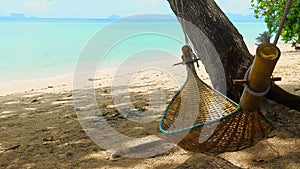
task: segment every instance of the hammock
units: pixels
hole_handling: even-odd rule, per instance
[[[219,92],[211,88],[200,79],[197,74],[194,66],[195,58],[190,46],[183,46],[183,64],[186,63],[188,76],[186,82],[179,92],[174,97],[169,104],[164,113],[160,125],[160,131],[165,134],[168,140],[176,143],[185,150],[196,152],[208,152],[216,154],[224,152],[240,150],[251,146],[255,144],[259,141],[267,137],[269,133],[273,130],[273,126],[269,120],[265,118],[259,110],[251,111],[246,112],[236,103]],[[261,64],[258,62],[274,62],[270,65],[266,64],[270,72],[264,73],[265,77],[257,78],[266,80],[272,73],[280,54],[280,50],[276,46],[284,24],[292,4],[292,0],[289,0],[286,5],[283,17],[273,43],[273,47],[269,45],[257,47],[261,50],[260,52],[268,55],[270,48],[276,54],[276,58],[257,57],[257,65]],[[261,93],[251,90],[247,84],[243,94],[249,95],[244,97],[246,101],[251,101],[250,107],[255,102],[259,103],[259,101],[253,101],[263,96],[268,89]],[[184,31],[185,31],[184,19],[179,17]],[[184,16],[183,0],[181,0],[181,11]],[[179,12],[179,7],[176,0],[175,5]],[[189,41],[187,34],[185,33],[186,42]],[[270,79],[272,82],[276,79]],[[184,50],[188,50],[185,54]],[[265,49],[266,53],[263,52]]]
[[[217,153],[240,150],[251,146],[267,136],[273,129],[272,125],[259,111],[251,112],[245,112],[233,101],[217,91],[211,88],[200,79],[197,74],[194,67],[193,58],[183,58],[185,64],[186,63],[188,75],[186,82],[179,92],[173,98],[166,109],[160,124],[160,131],[165,134],[168,140],[178,144],[181,147],[186,150],[196,152],[204,152]]]

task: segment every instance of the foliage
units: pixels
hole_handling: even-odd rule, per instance
[[[254,13],[256,18],[263,17],[265,22],[266,22],[268,29],[270,33],[277,33],[278,29],[284,13],[285,7],[287,3],[288,0],[251,0],[251,4],[254,9]],[[287,17],[285,24],[281,33],[282,40],[286,43],[288,42],[292,42],[292,46],[296,47],[300,45],[300,0],[293,0],[292,6],[290,11]]]
[[[261,34],[260,35],[260,36],[256,38],[256,42],[257,41],[256,45],[265,44],[270,44],[270,40],[272,36],[272,34],[266,31]]]

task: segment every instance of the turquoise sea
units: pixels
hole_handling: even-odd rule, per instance
[[[138,33],[134,36],[130,37],[127,42],[117,47],[113,46],[107,55],[108,61],[115,59],[119,59],[139,49],[154,48],[161,48],[172,51],[179,54],[183,37],[180,26],[176,20],[165,22],[152,20],[151,22],[134,22],[128,21],[128,23],[123,22],[112,30],[106,29],[104,32],[103,29],[114,22],[110,20],[87,20],[77,19],[72,20],[40,19],[38,20],[0,20],[0,83],[5,82],[21,80],[29,80],[41,78],[46,78],[73,72],[78,58],[88,41],[99,32],[104,34],[103,39],[99,41],[99,46],[104,45],[110,41],[110,37],[121,32],[125,32],[133,28],[141,30],[146,27],[148,31],[153,28],[156,32],[149,32],[142,34]],[[255,38],[260,33],[266,30],[265,24],[261,22],[235,22],[234,24],[243,36],[248,46],[253,46],[255,42]],[[172,38],[159,35],[159,29],[163,29],[172,31]],[[129,24],[132,26],[125,26],[121,24]]]

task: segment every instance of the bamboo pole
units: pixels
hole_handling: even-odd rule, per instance
[[[188,74],[190,72],[196,72],[195,65],[194,67],[194,62],[197,62],[197,59],[196,61],[194,57],[193,59],[193,52],[191,48],[187,45],[184,45],[182,48],[182,54],[183,52],[182,59],[184,64],[185,62]]]
[[[250,112],[254,112],[258,109],[261,98],[267,93],[271,86],[271,76],[277,62],[280,57],[280,50],[275,46],[271,44],[264,44],[257,47],[256,55],[254,59],[253,64],[249,71],[246,73],[245,77],[247,80],[246,86],[244,90],[240,101],[240,105],[243,111]]]

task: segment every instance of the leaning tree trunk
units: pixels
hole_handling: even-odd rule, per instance
[[[190,42],[198,53],[203,49],[203,43],[207,43],[209,42],[199,38],[208,38],[210,42],[214,47],[223,66],[226,80],[226,95],[236,102],[239,102],[243,87],[232,84],[234,79],[242,79],[249,66],[250,66],[253,60],[253,56],[249,52],[243,40],[242,36],[214,1],[215,0],[168,0],[172,10],[178,18],[182,26],[184,31],[187,35]],[[267,96],[276,101],[296,110],[300,110],[300,97],[291,94],[284,91],[277,86],[274,86]],[[209,67],[204,63],[206,70],[210,76],[217,74],[211,72],[213,72],[216,66],[213,68],[214,63],[209,63]],[[220,78],[211,78],[212,82],[215,88],[219,84],[218,79]],[[214,58],[207,62],[214,62]],[[199,29],[199,33],[193,33],[198,31],[195,28]],[[202,60],[201,56],[199,56]]]

